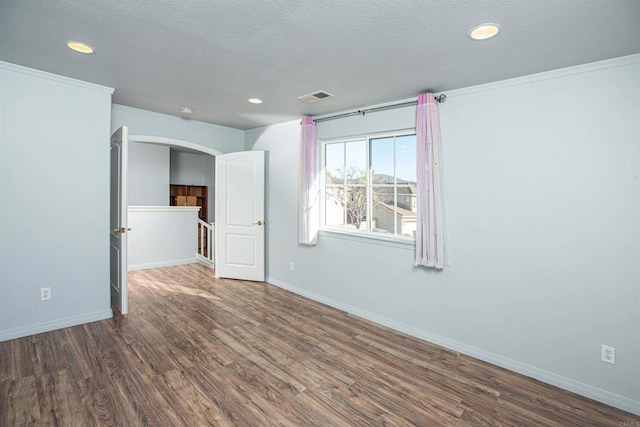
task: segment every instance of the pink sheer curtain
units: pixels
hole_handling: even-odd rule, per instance
[[[320,202],[319,197],[320,193],[319,182],[317,152],[318,154],[316,127],[313,117],[306,117],[302,119],[301,155],[302,161],[300,180],[300,204],[299,227],[299,243],[307,245],[316,245],[319,226]]]
[[[443,208],[440,168],[441,155],[438,110],[438,106],[433,94],[428,93],[418,96],[416,123],[417,153],[417,185],[418,199],[417,220],[415,265],[442,269],[444,264]]]

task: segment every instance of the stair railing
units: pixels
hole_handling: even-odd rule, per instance
[[[214,259],[214,243],[215,223],[208,223],[198,218],[198,251],[196,257],[198,259],[213,267]]]

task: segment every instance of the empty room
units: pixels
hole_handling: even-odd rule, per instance
[[[3,0],[0,4],[0,426],[202,426],[515,426],[640,426],[640,3],[636,0],[564,0],[212,1],[157,1]]]

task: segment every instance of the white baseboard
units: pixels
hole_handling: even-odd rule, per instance
[[[128,271],[132,271],[165,267],[179,265],[196,263],[196,257],[192,258],[175,260],[171,260],[155,262],[139,264],[128,264]]]
[[[378,315],[298,287],[272,277],[268,277],[267,282],[281,288],[310,299],[407,334],[458,352],[549,384],[635,414],[640,415],[640,402],[626,397],[597,388],[530,365],[526,364],[431,333],[427,331]]]
[[[113,313],[110,308],[107,310],[98,312],[88,313],[81,315],[58,319],[51,321],[5,331],[0,331],[0,342],[32,335],[64,328],[111,318],[113,317]]]

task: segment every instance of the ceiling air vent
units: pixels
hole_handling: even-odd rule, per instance
[[[334,95],[329,93],[325,91],[318,91],[313,93],[305,95],[298,97],[298,99],[305,103],[311,104],[319,101],[333,97]]]

